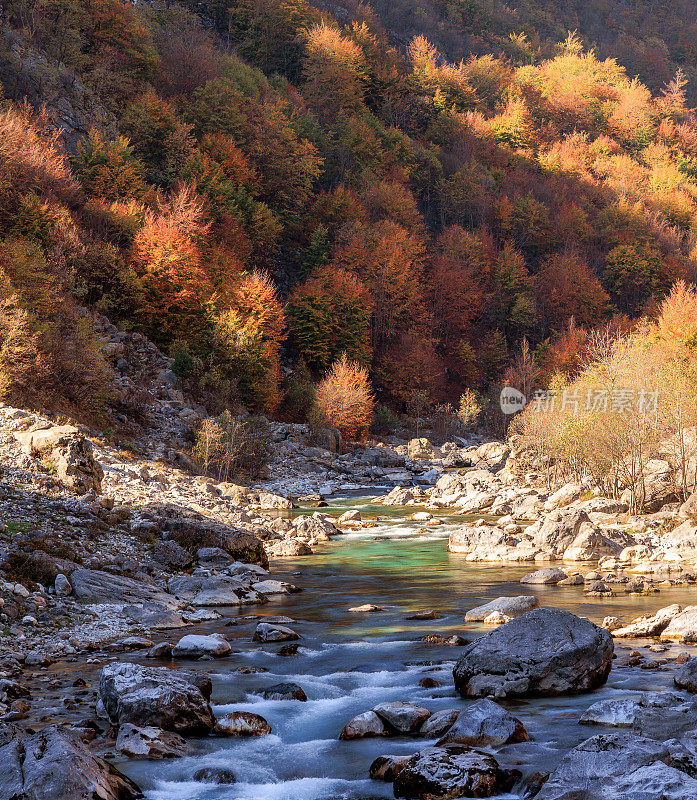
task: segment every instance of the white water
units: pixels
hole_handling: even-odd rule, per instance
[[[201,630],[218,630],[229,637],[234,648],[230,658],[195,665],[212,672],[214,711],[219,715],[235,710],[252,711],[265,717],[272,727],[272,735],[250,739],[222,739],[213,736],[193,741],[193,755],[167,762],[131,761],[116,764],[140,784],[149,800],[365,800],[392,796],[391,785],[368,779],[369,766],[379,754],[409,754],[434,742],[412,737],[341,742],[337,737],[347,720],[382,701],[409,700],[435,711],[467,704],[453,691],[452,670],[459,648],[429,646],[418,640],[429,632],[458,633],[471,638],[489,629],[461,622],[465,611],[496,596],[538,592],[541,604],[558,606],[597,620],[610,613],[632,617],[674,602],[692,603],[693,590],[675,589],[650,597],[590,600],[582,596],[582,587],[520,587],[518,580],[530,567],[475,566],[447,553],[446,539],[455,522],[431,528],[402,520],[413,509],[392,511],[396,516],[375,528],[343,535],[320,555],[273,564],[274,576],[303,586],[303,593],[275,600],[255,611],[267,617],[284,613],[298,620],[291,626],[303,636],[297,656],[277,656],[280,645],[251,643],[254,621],[229,627],[211,625]],[[507,704],[525,725],[533,741],[497,749],[496,756],[503,766],[517,766],[525,774],[550,771],[564,751],[596,732],[577,723],[580,715],[590,704],[602,698],[672,688],[672,671],[651,671],[615,667],[606,686],[590,694],[568,698],[548,698]],[[257,691],[278,682],[297,682],[308,695],[308,702],[264,700]],[[221,767],[233,771],[238,781],[231,785],[216,785],[192,780],[201,767]],[[443,617],[434,621],[406,621],[408,613],[435,608]],[[385,610],[374,614],[351,614],[347,608],[368,602],[382,606]],[[340,505],[384,514],[387,510],[354,501]],[[442,687],[427,689],[417,686],[426,675],[442,682]],[[242,675],[237,667],[258,668],[268,671]]]

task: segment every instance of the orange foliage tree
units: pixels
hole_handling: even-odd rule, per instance
[[[283,308],[271,278],[265,273],[255,271],[245,276],[233,290],[229,306],[220,313],[216,322],[215,339],[217,349],[229,363],[243,399],[248,404],[266,411],[274,411],[280,402],[280,352],[284,337],[285,323]]]
[[[190,187],[182,186],[169,197],[160,203],[156,211],[148,214],[145,224],[135,236],[131,252],[131,261],[144,289],[145,297],[141,313],[141,322],[157,343],[167,345],[179,337],[191,343],[199,342],[206,329],[207,304],[213,293],[213,288],[201,261],[199,243],[207,229],[201,200]]]
[[[424,296],[423,275],[425,255],[425,244],[422,237],[389,220],[368,226],[356,226],[337,249],[332,262],[332,267],[346,269],[356,274],[369,290],[373,302],[372,345],[376,352],[381,352],[393,336],[406,332],[422,329],[430,323]]]
[[[536,278],[537,307],[543,323],[554,329],[560,329],[569,318],[574,318],[579,326],[593,326],[599,324],[607,313],[609,306],[609,297],[586,261],[579,253],[571,251],[550,256],[544,260]]]
[[[316,388],[316,406],[322,422],[328,426],[337,428],[344,437],[351,439],[360,438],[366,434],[371,424],[375,405],[367,370],[356,363],[350,362],[344,353]]]
[[[366,288],[355,276],[343,269],[335,269],[324,266],[316,269],[307,281],[296,289],[291,296],[288,306],[288,320],[293,342],[299,354],[310,368],[324,371],[344,352],[348,358],[364,365],[369,363],[371,354],[370,337],[371,298]]]
[[[367,79],[366,65],[362,50],[356,43],[345,37],[336,29],[323,22],[310,28],[306,34],[306,54],[304,66],[307,94],[313,109],[319,118],[324,121],[334,121],[339,115],[358,112],[363,106],[363,87]]]

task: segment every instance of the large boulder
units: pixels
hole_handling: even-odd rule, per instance
[[[407,455],[409,459],[416,460],[430,460],[440,455],[434,446],[429,441],[427,438],[412,438],[407,445]]]
[[[463,474],[449,473],[443,474],[437,481],[430,495],[430,504],[443,507],[458,506],[464,504],[468,496],[480,493],[490,494],[489,504],[494,499],[490,491],[496,479],[487,469],[474,469]]]
[[[194,557],[191,552],[174,541],[170,540],[159,540],[153,545],[152,556],[153,560],[159,565],[166,569],[173,571],[185,569],[193,563]]]
[[[69,578],[73,594],[77,599],[89,602],[120,604],[141,604],[145,602],[154,602],[171,609],[180,606],[176,598],[155,586],[129,578],[97,570],[80,568],[73,571]]]
[[[446,800],[463,797],[492,797],[510,789],[518,774],[501,770],[495,758],[489,754],[458,745],[451,745],[444,747],[428,747],[411,756],[395,777],[393,787],[395,798],[417,798],[421,800]]]
[[[574,507],[566,507],[553,511],[546,516],[539,530],[535,536],[534,543],[536,547],[548,554],[552,558],[562,558],[565,552],[578,536],[582,524],[589,521],[588,515],[583,511]]]
[[[478,526],[468,526],[454,531],[449,535],[448,548],[449,552],[465,554],[468,560],[475,561],[486,561],[495,562],[509,560],[517,560],[521,559],[521,553],[516,550],[520,540],[497,526],[491,525],[480,525]]]
[[[231,645],[224,637],[218,634],[201,635],[199,634],[188,634],[181,638],[174,646],[172,650],[172,656],[175,658],[199,658],[203,656],[218,657],[228,655],[231,651]]]
[[[18,433],[14,435],[26,453],[33,457],[39,458],[48,466],[53,467],[60,482],[80,495],[92,490],[100,492],[103,475],[103,469],[94,457],[91,442],[81,435],[76,427],[69,425],[51,427],[46,429]]]
[[[605,556],[611,556],[619,554],[625,547],[634,543],[633,537],[628,533],[607,528],[603,530],[596,528],[591,523],[583,523],[578,534],[570,545],[563,552],[563,561],[595,561]]]
[[[681,612],[674,616],[660,634],[660,639],[665,640],[676,641],[684,643],[690,643],[697,642],[697,606],[687,606]]]
[[[169,579],[167,586],[169,592],[180,600],[192,605],[201,607],[210,606],[233,606],[264,603],[266,598],[239,579],[220,575],[208,576],[196,576],[178,575]]]
[[[268,545],[268,553],[273,557],[294,557],[308,555],[312,555],[312,550],[307,544],[297,539],[290,538]]]
[[[697,563],[697,528],[689,519],[671,531],[662,535],[657,552],[657,557],[663,560],[671,562],[686,562]]]
[[[679,615],[681,611],[681,606],[676,603],[658,610],[654,615],[647,615],[634,619],[629,625],[618,627],[612,631],[615,638],[628,638],[657,636],[665,630],[673,619]]]
[[[108,716],[112,723],[119,725],[128,722],[140,727],[153,726],[185,735],[205,734],[214,726],[214,719],[210,704],[210,681],[207,676],[181,670],[147,667],[127,662],[117,662],[106,666],[101,670],[99,686],[101,698]]]
[[[692,734],[697,726],[697,701],[685,698],[673,692],[665,691],[640,693],[630,698],[610,698],[593,703],[580,717],[579,723],[590,725],[603,725],[630,728],[635,734],[662,741]]]
[[[391,506],[402,506],[420,504],[425,502],[427,497],[423,489],[419,486],[409,486],[411,487],[396,486],[384,497],[379,501],[381,504]]]
[[[692,657],[675,672],[674,677],[674,682],[677,687],[686,690],[691,693],[697,693],[697,657]]]
[[[437,746],[443,746],[449,744],[459,744],[473,746],[495,746],[526,741],[530,738],[522,722],[496,703],[486,698],[482,698],[476,701],[460,712],[454,723],[439,741]]]
[[[658,741],[625,733],[609,733],[591,737],[563,757],[539,793],[535,796],[537,800],[659,800],[685,800],[697,797],[697,780],[680,770],[681,763],[680,759],[672,759],[669,748]]]
[[[180,545],[194,552],[203,547],[219,547],[238,561],[268,566],[268,560],[262,541],[252,533],[220,523],[183,507],[166,504],[148,507],[150,524],[166,534]]]
[[[311,516],[302,515],[294,519],[292,524],[294,529],[293,537],[303,540],[329,541],[331,537],[342,532],[327,518],[323,514],[316,513]]]
[[[25,735],[15,728],[9,731],[0,749],[0,797],[7,800],[129,800],[142,797],[142,793],[134,783],[101,758],[91,753],[76,735],[52,725],[32,735]]]
[[[581,484],[572,482],[565,484],[549,496],[544,505],[546,510],[553,510],[568,505],[573,502],[579,500],[586,490]]]
[[[539,602],[536,596],[527,596],[499,597],[483,605],[472,609],[465,613],[465,622],[472,622],[483,621],[491,614],[497,612],[511,619],[517,617],[530,610],[538,606]]]
[[[510,453],[510,448],[506,443],[496,442],[489,442],[479,446],[474,453],[472,459],[474,466],[480,469],[486,469],[494,472],[503,468]]]
[[[285,497],[268,492],[261,491],[253,505],[263,510],[276,510],[280,509],[285,510],[289,510],[294,507],[292,501]]]
[[[456,689],[465,697],[519,697],[557,695],[584,692],[604,684],[610,671],[614,647],[612,638],[608,631],[560,609],[540,608],[527,612],[466,646],[453,671]]]

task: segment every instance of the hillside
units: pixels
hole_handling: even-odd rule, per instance
[[[571,33],[555,45],[498,47],[516,18],[542,19],[543,4],[523,4],[494,27],[497,6],[478,8],[467,25],[491,51],[451,63],[421,34],[396,47],[377,11],[361,5],[341,21],[303,1],[196,5],[199,15],[181,6],[97,0],[77,4],[49,0],[36,14],[25,0],[5,4],[0,70],[6,100],[0,123],[0,255],[5,313],[0,388],[9,402],[24,400],[55,408],[65,402],[94,412],[114,406],[113,375],[91,330],[90,315],[100,312],[121,328],[146,334],[170,357],[186,388],[215,412],[234,403],[303,420],[312,412],[313,386],[342,355],[366,368],[379,402],[399,411],[457,400],[466,388],[483,392],[505,378],[514,382],[529,349],[542,386],[555,371],[574,371],[580,356],[578,331],[611,321],[619,331],[653,309],[677,279],[694,279],[697,194],[697,126],[687,98],[688,83],[669,58],[665,84],[648,88],[611,57],[612,39],[606,36],[597,54]],[[548,44],[575,14],[570,6],[538,38]],[[441,12],[423,7],[427,34]],[[455,57],[479,50],[462,39]],[[590,44],[596,34],[579,25]],[[639,12],[622,16],[627,26]]]
[[[577,31],[587,49],[594,49],[600,59],[614,58],[625,68],[630,77],[637,76],[654,93],[660,91],[664,83],[670,81],[679,67],[690,79],[689,98],[694,101],[696,88],[695,53],[697,4],[692,0],[680,0],[671,3],[639,2],[627,3],[620,0],[514,0],[508,3],[497,0],[467,0],[463,2],[384,2],[378,0],[371,5],[387,29],[399,40],[406,42],[416,35],[424,34],[451,60],[467,59],[471,55],[504,54],[522,61],[553,56],[558,42],[564,39],[569,31]]]

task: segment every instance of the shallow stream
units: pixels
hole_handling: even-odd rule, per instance
[[[465,611],[502,595],[538,593],[542,605],[557,606],[598,622],[608,614],[630,619],[674,602],[687,605],[695,602],[695,589],[666,589],[649,597],[584,598],[583,587],[521,587],[519,578],[537,566],[474,565],[446,551],[448,534],[463,518],[446,518],[446,524],[432,528],[403,518],[415,510],[371,505],[364,497],[338,501],[323,512],[339,514],[348,508],[359,508],[366,519],[377,514],[384,518],[376,527],[342,535],[311,557],[275,561],[271,576],[297,584],[303,592],[232,612],[233,617],[287,615],[297,621],[291,625],[302,637],[297,655],[278,656],[281,645],[252,643],[255,619],[224,627],[231,615],[205,629],[222,631],[233,643],[232,656],[200,665],[212,674],[214,709],[218,715],[235,710],[253,711],[268,719],[273,734],[254,739],[194,739],[194,754],[174,761],[118,761],[117,766],[137,781],[149,800],[347,800],[392,797],[392,785],[369,780],[369,764],[380,754],[408,754],[435,742],[411,737],[340,742],[338,735],[349,718],[383,701],[409,700],[435,711],[467,704],[454,693],[452,669],[460,648],[431,646],[419,640],[430,632],[457,633],[469,639],[491,629],[484,625],[463,623]],[[525,774],[550,771],[563,752],[598,731],[578,724],[578,716],[592,703],[603,698],[672,688],[672,663],[653,669],[614,666],[606,686],[588,695],[525,701],[506,704],[524,723],[533,741],[496,750],[501,765],[515,765]],[[302,686],[309,701],[265,701],[255,690],[288,680]],[[194,781],[192,775],[203,767],[223,767],[236,773],[237,784],[217,785]],[[656,662],[689,648],[674,646],[660,655],[643,649],[650,641],[618,643],[618,656],[636,647]],[[442,616],[437,620],[407,621],[407,615],[433,609]],[[370,602],[385,609],[374,613],[349,613],[348,608]],[[420,688],[419,681],[428,675],[443,683],[439,688]]]

